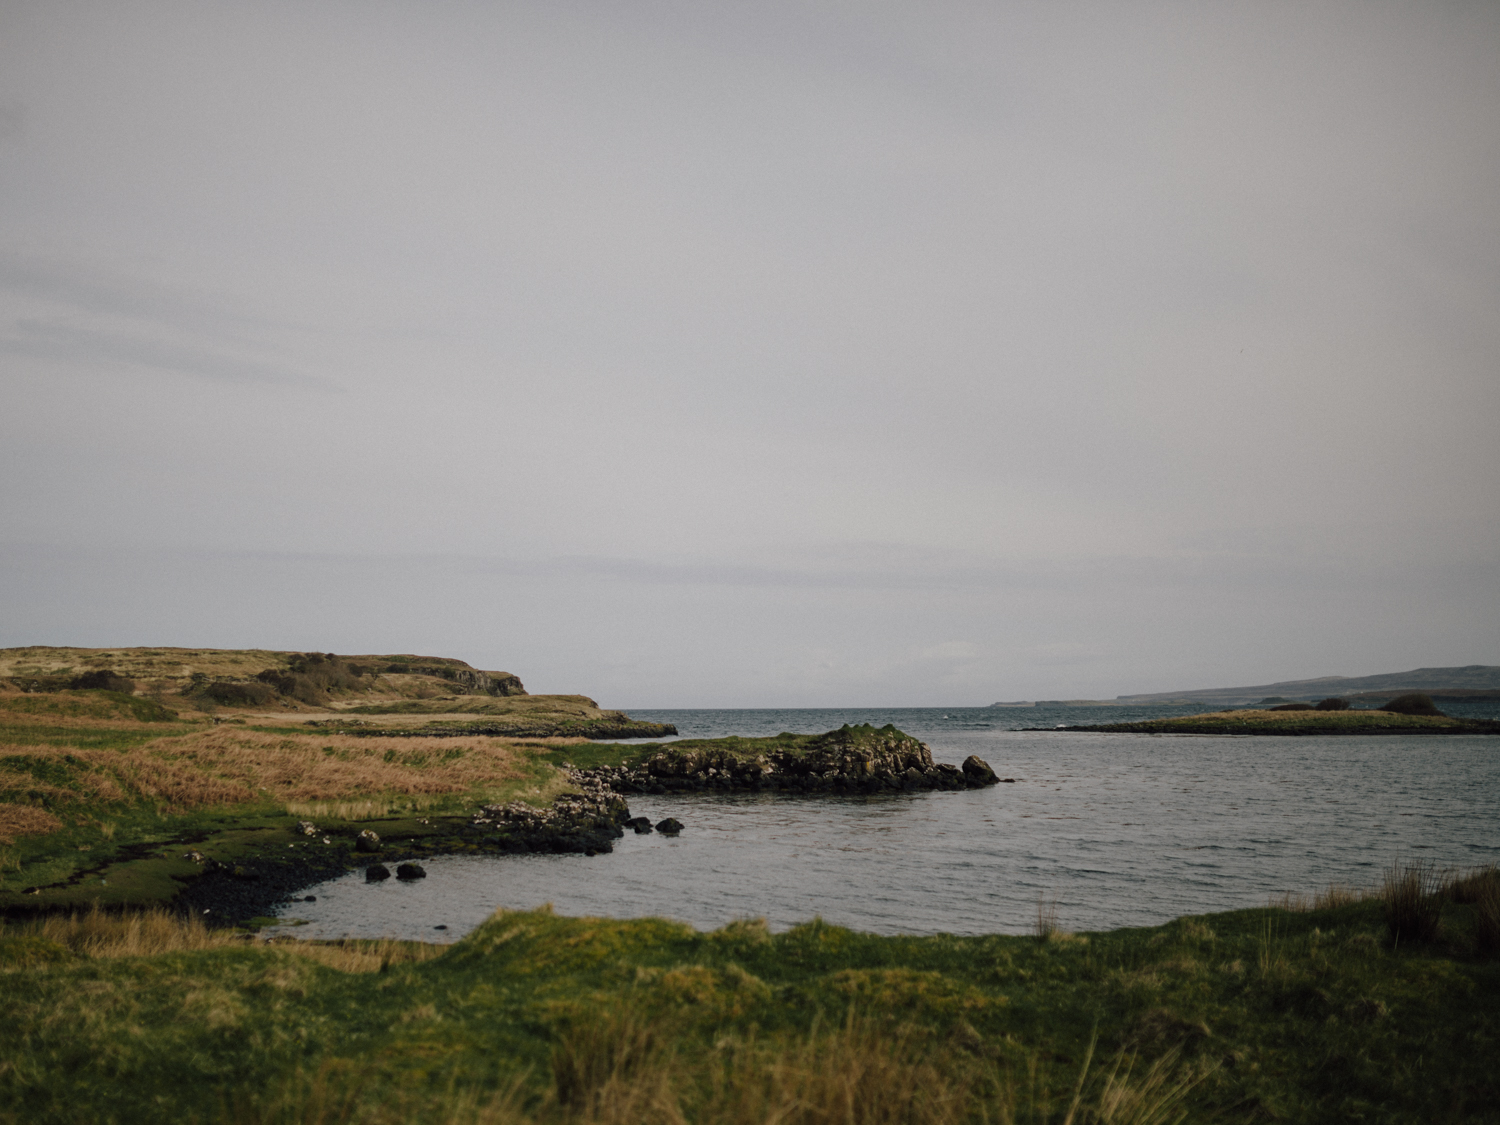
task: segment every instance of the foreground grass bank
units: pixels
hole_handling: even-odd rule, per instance
[[[456,945],[267,942],[166,918],[57,917],[0,928],[0,979],[7,994],[7,1019],[0,1024],[0,1121],[19,1122],[806,1122],[1500,1121],[1500,965],[1488,958],[1474,904],[1449,895],[1433,933],[1393,944],[1381,901],[1365,900],[1307,910],[1266,909],[1181,919],[1163,927],[1081,935],[896,938],[866,935],[814,922],[774,936],[752,921],[705,934],[665,920],[566,919],[544,912],[498,914]]]

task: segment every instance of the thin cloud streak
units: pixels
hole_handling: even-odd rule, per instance
[[[254,361],[248,361],[186,345],[176,344],[129,334],[74,327],[22,319],[13,324],[11,337],[0,337],[0,354],[23,358],[61,361],[75,368],[116,371],[123,365],[236,384],[257,384],[313,389],[325,392],[341,392],[345,389],[329,378],[301,373]]]

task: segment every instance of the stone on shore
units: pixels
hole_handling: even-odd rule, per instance
[[[365,870],[365,877],[367,882],[378,882],[390,878],[391,872],[382,864],[376,863],[368,866]]]
[[[410,881],[425,878],[427,873],[419,864],[407,862],[397,865],[396,876],[397,880]]]
[[[680,821],[669,817],[657,823],[655,826],[656,831],[668,835],[677,835],[683,830],[684,826]]]

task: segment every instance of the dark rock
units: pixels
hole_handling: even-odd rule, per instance
[[[669,817],[657,823],[655,826],[656,831],[669,835],[675,835],[683,831],[684,825],[674,818]]]
[[[366,882],[376,882],[385,880],[391,877],[391,872],[382,864],[377,863],[369,865],[365,870]]]
[[[425,869],[415,863],[408,862],[397,865],[396,874],[396,879],[406,881],[421,879],[426,877]]]
[[[448,929],[448,926],[444,924],[440,924],[435,926],[434,925],[434,929],[440,931]]]
[[[308,902],[317,902],[317,897],[313,895],[306,895],[301,901]]]
[[[648,817],[638,816],[630,819],[624,822],[626,827],[630,827],[638,834],[644,834],[652,832],[652,825]]]
[[[999,778],[988,764],[976,756],[971,755],[961,764],[963,773],[971,785],[992,785],[999,782]]]

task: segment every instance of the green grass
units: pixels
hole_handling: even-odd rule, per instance
[[[1078,1090],[1077,1121],[1177,1120],[1175,1097],[1190,1121],[1494,1121],[1500,1113],[1500,966],[1475,956],[1465,907],[1451,907],[1439,941],[1390,949],[1377,901],[1307,914],[1262,909],[1180,920],[1158,928],[1061,937],[876,937],[814,922],[775,936],[751,922],[704,934],[671,922],[556,918],[547,912],[500,914],[439,957],[370,973],[341,972],[288,947],[245,945],[131,958],[89,958],[9,926],[0,936],[8,1019],[0,1027],[0,1120],[29,1121],[765,1120],[770,1098],[794,1121],[1063,1121]],[[859,1074],[830,1112],[809,1111],[849,1067]]]

